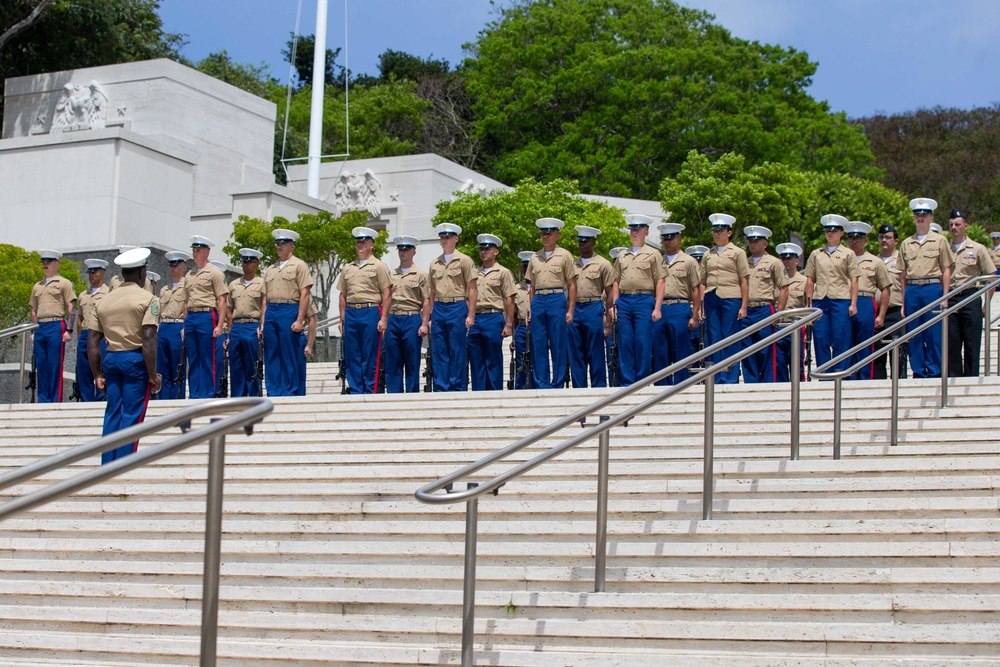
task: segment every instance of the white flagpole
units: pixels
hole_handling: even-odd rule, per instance
[[[314,51],[313,74],[311,103],[307,182],[307,195],[314,198],[319,198],[319,191],[320,169],[322,149],[322,129],[324,105],[326,41],[327,23],[327,0],[317,0],[317,12]]]

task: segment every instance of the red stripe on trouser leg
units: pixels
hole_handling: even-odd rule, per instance
[[[214,331],[218,325],[218,314],[214,309],[211,313],[213,329],[212,346],[212,365],[212,380],[216,390],[213,393],[213,397],[218,391],[218,384],[216,366],[216,340],[214,335]]]
[[[143,405],[143,409],[140,415],[137,423],[143,424],[150,398],[152,384],[147,384]],[[137,439],[133,444],[133,453],[137,452],[138,443]]]
[[[58,402],[63,402],[63,375],[64,371],[65,343],[66,322],[64,319],[61,323],[60,346],[60,354],[57,392]]]
[[[875,362],[873,358],[869,365],[869,375],[868,379],[874,378],[875,374]],[[872,298],[874,314],[877,320],[879,309],[878,303],[874,296]],[[874,353],[874,342],[870,348],[870,353]]]
[[[376,356],[375,374],[373,386],[373,394],[377,394],[379,389],[378,384],[379,373],[381,361],[382,342],[384,334],[384,332],[380,332],[378,338],[378,346]],[[379,311],[380,322],[381,321],[382,307],[378,305]]]
[[[770,380],[772,382],[776,382],[777,376],[777,347],[776,342],[771,344],[772,364],[772,374]],[[771,305],[771,312],[772,316],[775,312],[775,309],[773,305]],[[772,333],[775,329],[775,327],[772,327]]]

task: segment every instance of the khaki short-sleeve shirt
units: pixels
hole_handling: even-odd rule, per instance
[[[994,265],[1000,268],[1000,246],[995,247],[990,247],[988,250],[991,259],[994,263]]]
[[[750,272],[746,252],[730,242],[720,251],[718,246],[713,247],[703,256],[701,264],[701,281],[706,287],[705,292],[709,293],[714,291],[719,298],[742,298],[741,279],[749,276]]]
[[[89,321],[92,315],[93,310],[98,302],[110,293],[110,288],[106,285],[102,284],[95,292],[89,287],[79,294],[77,301],[80,314],[81,330],[87,330]]]
[[[468,294],[468,286],[469,282],[476,280],[478,275],[473,262],[471,258],[455,249],[450,260],[446,263],[443,255],[438,256],[431,265],[429,272],[431,289],[435,292],[435,299],[445,299],[466,298]]]
[[[598,255],[593,255],[584,266],[582,258],[576,258],[574,262],[574,270],[577,277],[577,299],[605,298],[607,289],[613,284],[613,267],[610,261]]]
[[[649,246],[644,246],[634,253],[630,247],[620,252],[614,266],[614,279],[618,284],[620,294],[636,290],[655,291],[657,281],[661,278],[661,266],[663,259],[659,251]]]
[[[681,299],[690,301],[701,282],[700,271],[700,266],[697,260],[685,253],[679,252],[674,258],[672,262],[668,262],[668,258],[664,254],[660,267],[660,275],[665,279],[663,296],[664,300],[669,299]]]
[[[526,321],[530,314],[530,303],[528,287],[523,283],[518,283],[516,287],[514,298],[515,310],[515,316],[518,321]]]
[[[296,257],[291,256],[282,267],[278,262],[273,264],[267,268],[264,277],[264,286],[263,293],[269,302],[290,302],[299,303],[301,294],[301,290],[312,287],[314,283],[307,266],[303,261]]]
[[[495,309],[503,311],[505,307],[506,299],[513,296],[516,291],[513,275],[506,267],[496,264],[488,270],[481,267],[478,269],[477,292],[477,309]]]
[[[233,319],[260,319],[262,314],[263,286],[263,278],[256,276],[245,284],[243,277],[230,281],[228,303],[233,312]]]
[[[527,279],[531,281],[535,290],[568,288],[571,282],[576,276],[573,255],[566,250],[557,246],[547,260],[544,249],[537,251],[530,259],[526,274]]]
[[[430,279],[427,273],[415,266],[411,267],[405,274],[400,268],[396,268],[390,275],[392,289],[390,313],[421,311],[425,300],[429,298],[430,292]]]
[[[47,283],[43,279],[33,285],[29,301],[30,308],[36,311],[37,319],[61,318],[65,319],[68,315],[67,303],[76,303],[77,298],[73,290],[73,285],[71,281],[61,276],[56,275]]]
[[[814,282],[813,299],[817,300],[825,298],[836,299],[850,299],[851,279],[859,277],[860,273],[856,259],[856,255],[846,246],[838,245],[832,253],[824,246],[813,251],[810,255],[805,268],[805,274],[807,278],[812,278]]]
[[[210,264],[206,264],[201,270],[194,268],[185,275],[184,286],[187,298],[187,305],[189,309],[200,308],[218,308],[218,297],[228,295],[229,289],[225,283],[224,274],[218,269]]]
[[[906,280],[933,279],[940,279],[943,275],[944,270],[954,265],[954,259],[947,238],[935,232],[929,232],[922,241],[918,241],[916,234],[904,240],[899,248],[906,274]]]
[[[901,281],[905,270],[903,266],[898,248],[888,257],[879,257],[885,265],[890,282],[890,298],[889,307],[903,307],[903,295]]]
[[[776,295],[780,289],[787,286],[788,280],[783,264],[775,257],[769,254],[765,254],[754,264],[751,257],[748,263],[750,269],[748,302],[763,302],[774,304],[776,300]]]
[[[161,320],[176,319],[182,319],[184,312],[184,304],[187,299],[187,295],[185,287],[185,282],[183,279],[175,288],[171,282],[160,289],[160,314]]]
[[[143,327],[150,325],[157,326],[159,319],[159,301],[156,297],[134,283],[123,283],[120,287],[109,294],[96,305],[88,327],[94,331],[102,332],[107,340],[109,352],[119,352],[141,349],[143,341]]]
[[[392,286],[388,269],[384,263],[373,257],[371,257],[362,265],[358,259],[346,266],[340,275],[337,284],[337,289],[346,296],[347,303],[373,303],[380,304],[382,300],[382,290]]]
[[[806,282],[806,276],[800,272],[796,272],[795,276],[788,279],[788,295],[786,303],[786,309],[802,308],[806,306],[806,294],[805,290]]]
[[[888,274],[885,264],[881,259],[866,251],[863,255],[857,257],[860,274],[858,280],[858,294],[866,296],[877,296],[883,288],[892,287],[892,281]]]
[[[951,276],[950,289],[955,289],[976,276],[995,274],[997,268],[986,247],[972,240],[967,238],[961,249],[954,251],[955,263]]]

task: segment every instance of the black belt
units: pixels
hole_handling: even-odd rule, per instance
[[[184,320],[180,318],[170,318],[166,319],[162,319],[160,320],[160,324],[180,323],[183,323]]]
[[[756,307],[773,306],[775,302],[771,301],[762,300],[758,301],[752,301],[748,302],[748,307]]]
[[[910,285],[925,285],[929,284],[940,283],[940,278],[929,278],[925,279],[909,279],[905,282]]]
[[[269,299],[268,302],[272,304],[280,304],[285,305],[294,304],[298,304],[299,302],[298,300],[286,299]]]
[[[355,303],[346,303],[347,308],[356,309],[363,309],[373,307],[380,305],[380,304],[373,302],[359,302]]]
[[[689,303],[689,299],[676,299],[673,298],[669,299],[664,299],[661,305],[666,305],[685,304]]]
[[[36,321],[39,323],[47,323],[64,321],[65,318],[61,317],[52,317],[48,318],[40,318]]]
[[[489,308],[479,309],[477,308],[475,312],[478,314],[488,314],[499,313],[504,312],[500,309],[494,308]]]
[[[435,299],[436,302],[443,303],[455,303],[459,302],[466,301],[466,297],[446,297],[442,298]]]
[[[639,289],[637,290],[620,290],[620,295],[654,295],[654,290]]]
[[[217,308],[189,308],[188,311],[190,313],[211,312],[215,312]]]
[[[410,316],[419,314],[422,312],[419,310],[398,310],[394,311],[390,310],[390,315],[406,316]]]
[[[259,318],[244,317],[246,318],[234,318],[233,323],[259,323]]]
[[[564,288],[547,288],[545,289],[536,289],[534,294],[537,295],[560,294],[564,292]]]
[[[596,297],[585,297],[577,298],[576,303],[590,303],[595,302],[602,301],[603,297],[598,296]]]

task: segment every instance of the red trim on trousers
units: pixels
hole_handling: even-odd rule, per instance
[[[143,409],[140,415],[137,423],[142,424],[144,421],[150,398],[152,384],[147,383],[146,391],[143,405]],[[139,440],[136,440],[133,444],[132,452],[135,453],[137,450]]]
[[[213,309],[211,313],[213,329],[212,346],[212,377],[213,385],[215,385],[215,391],[212,392],[214,396],[218,390],[218,384],[216,368],[216,338],[214,335],[214,331],[217,327],[218,311]]]
[[[382,361],[381,359],[382,343],[384,335],[384,332],[379,332],[378,345],[376,357],[375,374],[373,388],[373,394],[377,394],[379,390],[378,383],[380,365]],[[380,304],[378,307],[380,320],[381,321],[382,308]]]
[[[772,375],[770,381],[775,383],[777,379],[777,346],[776,342],[771,344],[772,362]],[[775,309],[773,303],[770,307],[772,316],[775,312]]]

